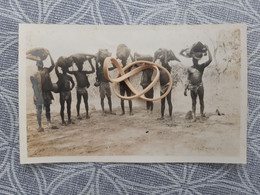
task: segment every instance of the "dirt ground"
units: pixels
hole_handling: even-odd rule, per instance
[[[130,116],[127,111],[125,116],[119,116],[121,112],[120,107],[115,108],[116,115],[107,114],[103,117],[100,110],[91,109],[90,114],[91,118],[79,120],[75,117],[76,115],[75,110],[72,114],[74,123],[67,126],[61,126],[61,120],[58,113],[52,113],[52,118],[53,124],[59,127],[59,129],[48,129],[45,117],[43,115],[43,126],[46,130],[42,133],[37,132],[37,122],[35,114],[27,114],[27,119],[28,157],[61,156],[94,155],[143,155],[147,156],[160,155],[187,155],[208,156],[212,155],[217,156],[234,156],[239,154],[240,127],[239,119],[239,115],[233,114],[227,114],[219,116],[215,113],[206,113],[206,118],[195,122],[185,119],[186,112],[174,112],[172,121],[168,116],[168,108],[166,105],[166,113],[165,120],[156,120],[160,115],[160,110],[158,106],[152,114],[147,112],[144,107],[134,107],[134,115]]]

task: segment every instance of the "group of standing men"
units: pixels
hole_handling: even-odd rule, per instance
[[[51,92],[60,93],[60,113],[62,121],[62,125],[66,125],[64,117],[65,103],[67,107],[68,123],[73,123],[71,119],[71,91],[75,85],[74,81],[70,75],[74,75],[77,83],[76,89],[77,93],[77,102],[76,106],[78,119],[82,119],[80,112],[80,107],[82,96],[84,100],[86,112],[86,119],[90,118],[88,110],[88,94],[87,90],[90,86],[87,74],[91,74],[95,72],[95,69],[92,62],[94,58],[96,65],[96,81],[94,86],[99,87],[102,111],[105,115],[104,102],[105,97],[107,97],[109,108],[109,113],[114,115],[112,108],[111,91],[109,81],[105,78],[103,70],[104,61],[106,57],[110,57],[111,53],[106,49],[100,49],[96,55],[74,55],[67,57],[60,57],[55,64],[50,54],[46,49],[52,65],[48,68],[43,66],[43,57],[36,60],[38,71],[35,75],[30,77],[34,92],[34,100],[37,110],[38,132],[44,131],[41,122],[41,118],[43,107],[45,108],[46,116],[49,126],[49,128],[58,128],[51,124],[50,104],[54,98]],[[202,118],[204,115],[204,103],[203,99],[204,91],[202,80],[204,69],[211,63],[212,59],[211,54],[207,47],[200,42],[198,42],[188,49],[182,50],[180,53],[182,56],[192,58],[193,66],[187,69],[188,77],[185,87],[184,95],[187,96],[187,90],[191,90],[193,122],[196,120],[196,102],[197,96],[199,96],[200,102],[200,111]],[[142,60],[146,60],[155,62],[160,61],[161,65],[167,69],[171,73],[171,67],[168,62],[172,60],[180,61],[174,54],[172,50],[162,49],[161,48],[156,51],[153,57],[149,55],[142,55],[135,53],[133,58],[130,52],[130,50],[125,44],[119,44],[117,51],[117,59],[121,60],[122,67],[126,66],[129,57],[133,61]],[[152,81],[153,70],[149,69],[143,71],[140,85],[145,89]],[[165,93],[169,85],[169,79],[165,72],[160,69],[160,92],[162,96]],[[169,108],[169,116],[172,117],[172,113],[171,92],[166,97],[161,100],[161,119],[164,119],[165,100],[166,98]],[[120,94],[123,95],[131,96],[131,92],[125,82],[120,82]],[[51,83],[50,73],[54,68],[58,79],[57,83]],[[209,54],[209,60],[201,65],[197,62],[203,57],[201,56]],[[83,70],[83,68],[85,61],[88,61],[92,69],[87,71]],[[146,102],[147,110],[153,111],[153,102]],[[144,95],[148,98],[153,98],[153,88]],[[124,104],[124,100],[121,99],[122,116],[125,114]],[[77,71],[70,71],[69,69],[74,63],[77,67]],[[129,102],[130,115],[133,115],[132,106],[132,102],[130,99]],[[110,71],[116,68],[114,65],[108,69]],[[60,66],[61,72],[58,70]]]

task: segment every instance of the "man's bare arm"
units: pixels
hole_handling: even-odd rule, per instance
[[[92,60],[90,59],[88,60],[91,66],[91,71],[83,71],[87,74],[91,74],[95,72],[95,69],[92,63]]]
[[[72,90],[74,88],[75,84],[71,76],[70,78],[70,82],[72,83],[72,87],[69,89]]]
[[[54,69],[55,65],[54,61],[50,53],[49,54],[49,50],[48,52],[50,57],[51,63],[51,65],[48,69],[49,74],[53,69]]]
[[[113,67],[108,68],[109,71],[114,70],[116,67],[114,63],[112,61],[112,65]]]
[[[205,47],[207,48],[209,58],[207,62],[204,63],[204,67],[207,67],[212,61],[212,55],[209,49],[208,48],[207,44]]]

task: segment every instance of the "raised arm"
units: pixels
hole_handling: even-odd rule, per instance
[[[95,72],[95,69],[92,63],[92,60],[90,59],[88,60],[91,66],[91,71],[83,71],[87,73],[85,74],[91,74]]]
[[[180,53],[180,55],[184,56],[185,57],[189,57],[191,56],[187,55],[187,52],[188,48],[184,49],[182,49]]]
[[[212,61],[212,55],[210,51],[211,50],[209,50],[207,45],[204,46],[207,48],[209,58],[208,61],[203,64],[204,67],[207,67]]]
[[[58,78],[60,74],[60,73],[58,69],[58,65],[56,63],[55,68],[55,72],[57,76]]]
[[[69,89],[72,90],[74,88],[75,84],[75,83],[72,78],[71,76],[69,79],[72,84],[72,87]]]
[[[48,51],[51,62],[51,65],[48,69],[49,74],[54,68],[55,66],[55,64],[51,55],[49,52],[50,51]]]

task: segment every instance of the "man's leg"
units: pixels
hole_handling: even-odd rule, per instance
[[[51,120],[50,108],[50,104],[45,104],[44,107],[45,105],[45,110],[46,114],[45,112],[47,120],[50,124]]]
[[[101,102],[99,103],[101,103],[101,107],[103,112],[103,114],[105,114],[104,105],[105,91],[104,83],[101,82],[99,88]]]
[[[38,132],[41,132],[45,130],[42,128],[41,121],[42,109],[42,105],[36,105],[37,113],[37,120],[39,128],[38,126]]]
[[[199,86],[198,92],[200,103],[200,111],[201,117],[205,117],[204,110],[204,88],[202,85],[200,88]]]
[[[165,98],[162,98],[161,101],[161,118],[158,118],[162,120],[163,119],[164,119],[165,103]],[[161,93],[161,97],[163,94],[164,93]]]
[[[63,97],[63,94],[60,94],[60,106],[61,104],[60,114],[62,121],[62,125],[66,125],[64,118],[64,107],[65,101]]]
[[[81,94],[78,93],[78,90],[77,93],[77,102],[76,106],[77,112],[77,117],[78,119],[82,119],[80,116],[80,110],[81,98]]]
[[[71,98],[71,94],[68,99],[67,101],[66,99],[67,107],[67,111],[68,119],[68,123],[71,124],[72,123],[71,118],[71,103],[72,99]]]
[[[83,96],[84,101],[85,105],[86,115],[86,119],[89,119],[90,117],[88,113],[89,108],[88,105],[88,95],[87,90],[86,92]]]
[[[129,102],[130,115],[133,115],[132,106],[132,100],[127,101]],[[132,96],[131,95],[131,92],[129,88],[128,87],[127,85],[126,88],[126,92],[128,97]]]
[[[124,96],[125,92],[124,83],[121,82],[120,85],[120,95],[123,96]],[[124,115],[125,113],[124,105],[124,101],[125,100],[121,99],[121,108],[122,112],[121,115]]]
[[[168,105],[169,107],[169,115],[172,120],[172,107],[171,94],[171,90],[167,96],[166,95]]]
[[[192,102],[192,114],[193,120],[191,121],[195,122],[196,120],[196,106],[197,92],[196,92],[193,90],[190,91]]]

